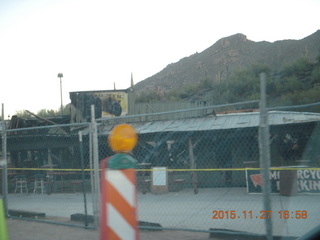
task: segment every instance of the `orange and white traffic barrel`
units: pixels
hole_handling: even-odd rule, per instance
[[[135,130],[129,125],[123,124],[115,127],[112,131],[109,137],[109,143],[112,149],[118,153],[111,157],[105,159],[101,161],[101,207],[100,230],[100,240],[114,240],[118,239],[127,240],[139,240],[139,234],[137,216],[137,205],[136,182],[136,173],[135,169],[136,165],[136,160],[127,153],[133,149],[137,141],[137,136]]]

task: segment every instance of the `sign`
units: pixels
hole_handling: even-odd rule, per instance
[[[97,96],[101,101],[102,118],[103,117],[118,116],[127,115],[128,111],[128,96],[126,92],[124,91],[113,91],[115,92],[109,91],[105,91],[107,92],[93,92],[93,94]]]
[[[167,175],[166,168],[164,167],[154,167],[153,169],[153,173],[152,177],[153,181],[152,181],[154,186],[166,186],[167,184]]]
[[[70,105],[71,115],[71,123],[86,122],[90,121],[91,117],[91,105],[94,105],[96,118],[124,116],[128,114],[128,93],[124,90],[119,90],[109,91],[92,91],[74,92],[70,92],[71,106]]]
[[[301,170],[297,170],[297,180],[296,178],[299,193],[320,193],[320,170],[306,169]],[[256,170],[246,169],[247,189],[248,193],[262,193],[262,178],[260,170]],[[269,170],[269,178],[271,181],[271,193],[280,193],[280,175],[281,169],[275,170]]]
[[[151,192],[157,194],[165,193],[168,192],[168,179],[167,172],[168,174],[166,167],[154,167],[152,168],[153,172],[152,170]]]

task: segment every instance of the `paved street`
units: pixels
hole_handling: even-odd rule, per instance
[[[64,226],[53,224],[42,223],[31,221],[22,220],[14,219],[7,219],[7,226],[8,230],[9,240],[75,240],[99,240],[99,230],[85,229],[81,228]],[[207,233],[192,232],[178,231],[140,231],[140,240],[172,240],[170,239],[179,240],[209,240],[209,234]],[[210,240],[215,240],[211,238],[210,238]]]
[[[191,189],[163,194],[159,195],[148,193],[144,195],[139,193],[138,197],[139,209],[138,207],[139,220],[149,222],[161,224],[162,227],[175,228],[181,228],[201,230],[209,230],[210,228],[243,231],[260,234],[265,234],[265,219],[260,219],[268,217],[268,213],[263,212],[263,203],[262,194],[248,194],[245,188],[213,188],[209,189],[199,189],[199,193],[195,195]],[[273,234],[279,236],[300,236],[315,227],[320,223],[320,194],[309,195],[303,194],[288,197],[277,194],[271,194],[272,210],[270,214],[273,225]],[[76,213],[84,213],[83,195],[80,193],[68,194],[53,194],[49,195],[43,194],[10,194],[8,200],[10,209],[39,212],[45,213],[48,220],[75,224],[70,219],[70,215]],[[88,213],[92,216],[92,197],[89,193],[87,196],[88,206]],[[76,222],[80,225],[84,223]]]

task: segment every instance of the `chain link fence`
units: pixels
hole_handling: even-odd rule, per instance
[[[12,217],[30,218],[47,221],[83,226],[88,227],[90,222],[93,222],[93,205],[94,198],[92,192],[92,168],[90,144],[90,138],[88,132],[89,124],[82,124],[74,125],[61,125],[46,127],[40,127],[6,130],[6,143],[8,164],[7,169],[7,196],[8,214]],[[88,134],[79,135],[80,130],[86,130]]]
[[[127,122],[133,125],[139,134],[138,144],[131,154],[137,161],[138,216],[141,228],[207,231],[214,236],[237,231],[258,235],[265,235],[267,218],[272,221],[273,235],[284,236],[299,236],[316,226],[320,220],[319,202],[320,198],[320,137],[320,114],[312,113],[310,107],[295,109],[269,109],[270,140],[270,198],[271,210],[264,209],[263,181],[261,176],[259,146],[259,124],[260,113],[256,110],[240,110],[247,107],[240,104],[201,109],[204,117],[165,119],[162,115],[162,120],[149,120],[156,118],[156,114],[124,117],[97,120],[97,146],[94,145],[92,124],[64,125],[36,128],[6,130],[7,157],[8,161],[7,197],[8,213],[11,217],[28,218],[57,223],[85,227],[97,227],[98,194],[95,190],[94,154],[93,149],[97,147],[99,161],[114,154],[107,143],[108,134],[115,125]],[[80,130],[82,138],[78,138]]]

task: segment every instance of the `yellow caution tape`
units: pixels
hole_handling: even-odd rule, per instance
[[[141,172],[147,171],[151,172],[156,171],[162,171],[189,172],[202,172],[219,171],[236,171],[257,170],[261,170],[261,168],[224,168],[204,169],[163,169],[165,168],[157,169],[159,168],[154,169],[150,168],[152,169],[136,169],[136,171]],[[8,168],[8,170],[14,170],[35,171],[59,171],[76,172],[80,172],[83,170],[81,169],[67,169],[47,168]],[[320,170],[320,168],[316,168],[296,167],[272,167],[268,169],[271,170]],[[84,171],[93,171],[93,169],[84,169]]]

